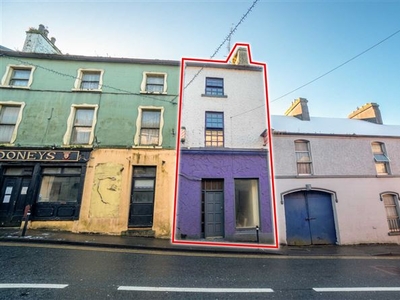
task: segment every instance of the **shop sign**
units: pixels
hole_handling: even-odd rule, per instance
[[[47,161],[45,162],[54,161],[78,161],[80,157],[79,151],[65,151],[43,150],[0,150],[0,161]]]

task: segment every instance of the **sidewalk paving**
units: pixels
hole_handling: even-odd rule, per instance
[[[145,250],[178,251],[220,253],[253,254],[279,255],[290,256],[346,256],[350,257],[375,256],[398,256],[400,259],[400,245],[392,244],[345,245],[341,246],[336,245],[306,246],[280,246],[279,250],[260,248],[226,247],[208,246],[200,246],[176,244],[172,244],[170,240],[140,237],[122,236],[118,236],[95,234],[75,233],[62,231],[40,230],[27,230],[25,236],[21,236],[21,230],[18,228],[0,228],[0,246],[2,242],[54,244],[82,246],[100,247]]]

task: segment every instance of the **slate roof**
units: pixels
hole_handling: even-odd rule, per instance
[[[346,135],[369,136],[381,136],[400,137],[400,125],[386,125],[376,124],[361,120],[342,118],[310,117],[310,121],[303,121],[295,117],[291,116],[271,115],[271,126],[275,133],[309,134],[326,135]]]

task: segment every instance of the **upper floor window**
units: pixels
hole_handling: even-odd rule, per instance
[[[385,149],[385,145],[383,143],[377,142],[373,142],[371,145],[375,163],[376,170],[378,175],[383,174],[385,175],[390,174],[389,160]]]
[[[78,76],[75,82],[75,85],[74,90],[91,91],[100,91],[102,87],[102,77],[104,72],[103,70],[87,69],[79,69],[78,72]]]
[[[295,143],[295,150],[297,166],[297,173],[300,175],[311,175],[312,173],[312,163],[310,149],[310,145],[308,141],[300,140],[296,140]]]
[[[5,86],[9,86],[21,88],[29,88],[32,82],[32,76],[34,69],[34,67],[28,66],[8,66],[5,74],[2,80],[2,85]]]
[[[205,146],[208,147],[223,147],[224,145],[224,126],[223,113],[221,112],[206,112],[205,117]]]
[[[223,78],[216,78],[206,77],[205,95],[216,96],[223,96],[224,94],[224,83]]]
[[[68,128],[66,133],[64,137],[64,144],[79,145],[88,145],[92,144],[94,136],[94,129],[96,121],[96,115],[97,105],[75,105],[72,106],[70,115],[68,121]]]
[[[163,115],[164,108],[160,107],[139,107],[139,115],[137,121],[137,130],[134,141],[135,145],[146,146],[161,146],[162,142]]]
[[[399,199],[397,194],[386,193],[381,195],[381,198],[384,203],[388,224],[389,229],[390,233],[399,233],[400,235],[400,227],[399,208],[398,203]]]
[[[16,137],[17,128],[21,119],[21,115],[22,109],[21,105],[4,105],[0,103],[0,143],[11,143],[15,141]]]
[[[148,72],[144,72],[143,74],[143,78],[141,86],[141,92],[144,93],[150,93],[163,94],[167,93],[167,84],[166,80],[167,78],[167,74],[165,73]]]

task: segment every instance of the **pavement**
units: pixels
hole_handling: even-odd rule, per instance
[[[257,254],[275,255],[292,256],[305,256],[340,257],[344,256],[351,257],[371,257],[396,256],[400,257],[400,245],[394,244],[373,244],[351,245],[324,245],[302,246],[291,246],[281,245],[279,249],[257,248],[231,247],[221,246],[223,247],[201,245],[181,244],[171,243],[170,239],[161,239],[141,237],[124,236],[78,233],[48,230],[28,229],[23,237],[21,228],[0,228],[0,247],[2,243],[18,243],[51,244],[80,246],[95,247],[144,250],[162,251],[197,252],[216,253]]]

